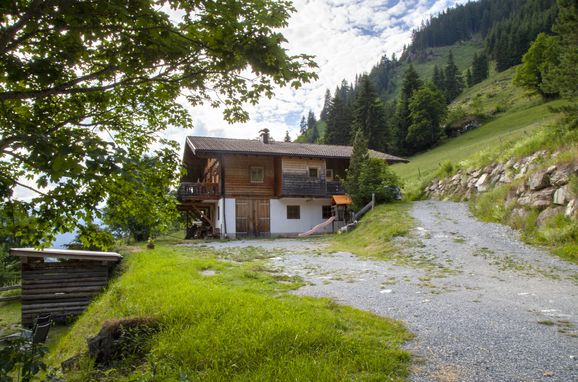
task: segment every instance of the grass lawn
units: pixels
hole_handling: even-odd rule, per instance
[[[505,113],[476,129],[448,141],[433,149],[410,158],[410,164],[396,164],[391,167],[402,179],[408,185],[412,185],[424,177],[426,179],[436,172],[442,162],[450,161],[456,164],[471,157],[480,151],[508,142],[512,142],[530,136],[539,127],[551,123],[557,119],[560,115],[550,112],[549,108],[553,106],[560,106],[563,101],[555,101],[530,107],[526,109],[516,109]]]
[[[113,381],[133,380],[146,381],[158,380],[223,381],[333,381],[352,380],[375,381],[401,381],[407,378],[411,361],[410,355],[399,347],[412,336],[401,323],[351,308],[338,305],[329,300],[294,296],[286,293],[302,285],[302,281],[271,271],[257,255],[226,254],[227,261],[221,260],[219,253],[205,248],[177,247],[161,243],[155,250],[144,250],[127,255],[123,263],[124,271],[79,319],[49,355],[48,362],[56,366],[62,361],[86,350],[86,338],[95,335],[106,320],[125,317],[152,317],[160,321],[160,331],[140,340],[146,355],[121,362],[108,372],[93,369],[89,362],[82,362],[79,372],[65,374],[67,381],[102,380]],[[210,277],[202,273],[207,269],[212,271]]]
[[[334,236],[331,242],[331,249],[334,251],[345,251],[353,253],[357,255],[380,259],[388,259],[397,258],[399,254],[398,247],[392,240],[394,237],[407,235],[413,226],[413,221],[408,212],[411,204],[407,202],[394,203],[379,205],[374,210],[367,213],[360,221],[359,225],[351,232]]]
[[[12,334],[18,332],[20,329],[21,314],[20,305],[21,307],[20,301],[9,301],[0,303],[0,337]]]

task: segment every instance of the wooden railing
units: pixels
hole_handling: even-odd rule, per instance
[[[326,182],[327,186],[327,194],[332,195],[340,195],[345,194],[345,190],[342,185],[340,181],[328,181]]]
[[[219,183],[210,183],[188,182],[182,182],[177,192],[177,198],[182,201],[188,198],[200,198],[205,197],[209,198],[214,197],[220,197]]]

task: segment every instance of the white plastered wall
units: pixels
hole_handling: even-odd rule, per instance
[[[293,236],[307,231],[326,220],[322,218],[322,207],[326,205],[330,205],[330,199],[294,198],[283,198],[279,199],[271,199],[270,204],[271,230],[271,235]],[[300,205],[300,219],[287,219],[287,205]],[[332,226],[330,225],[318,233],[331,232]]]
[[[221,198],[218,202],[218,211],[216,225],[220,230],[222,236],[234,237],[236,230],[235,200],[231,198]],[[226,231],[225,228],[225,221],[226,223]]]

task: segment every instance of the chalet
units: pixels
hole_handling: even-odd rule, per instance
[[[178,191],[179,209],[187,215],[187,237],[199,236],[199,229],[205,234],[223,237],[293,236],[328,220],[332,215],[332,197],[346,194],[339,181],[345,177],[352,151],[352,146],[345,146],[276,142],[269,137],[268,131],[264,130],[260,140],[237,139],[191,136],[186,138],[183,161],[187,170]],[[379,158],[390,163],[407,162],[407,160],[376,151],[370,151],[370,156]],[[329,232],[337,227],[333,224],[324,228],[324,232]]]

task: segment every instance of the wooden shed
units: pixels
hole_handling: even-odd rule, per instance
[[[106,286],[113,268],[123,257],[118,253],[53,249],[38,250],[31,248],[16,248],[10,250],[11,256],[21,257],[22,290],[21,294],[22,306],[22,326],[27,327],[31,326],[35,317],[41,313],[50,313],[55,320],[62,321],[80,314],[85,310],[92,298],[98,294]]]

